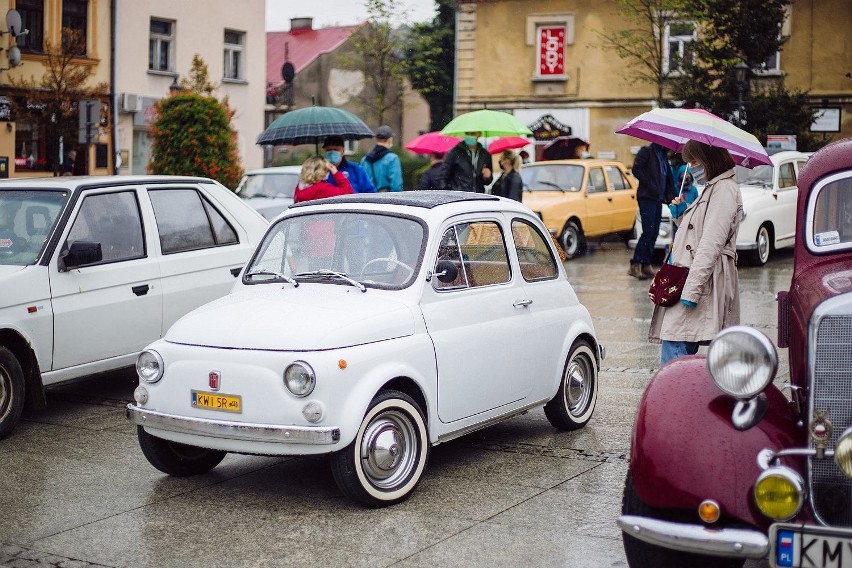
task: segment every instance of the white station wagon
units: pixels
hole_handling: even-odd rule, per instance
[[[293,205],[269,229],[231,294],[189,313],[140,355],[136,366],[141,381],[126,415],[137,427],[141,450],[154,467],[173,476],[199,475],[215,467],[228,452],[268,455],[330,454],[334,478],[344,494],[365,505],[376,507],[397,503],[409,497],[423,475],[430,447],[540,406],[556,429],[577,430],[590,420],[597,399],[599,365],[603,355],[589,314],[568,282],[557,249],[540,220],[525,205],[493,196],[473,193],[432,191],[345,196]]]

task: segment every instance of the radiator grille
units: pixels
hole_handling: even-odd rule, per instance
[[[828,447],[833,449],[838,438],[852,423],[852,315],[827,316],[822,319],[817,330],[813,382],[813,401],[815,410],[830,410],[829,419],[834,427]],[[832,526],[852,527],[852,481],[841,472],[833,460],[834,459],[811,460],[811,489],[814,511],[822,521]]]

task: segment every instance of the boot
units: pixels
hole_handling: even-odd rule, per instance
[[[630,268],[627,274],[638,279],[643,280],[649,278],[642,272],[642,265],[639,263],[631,263]]]
[[[644,275],[648,278],[654,278],[656,271],[651,265],[642,265],[641,271],[643,275]]]

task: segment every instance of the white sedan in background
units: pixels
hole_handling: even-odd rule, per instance
[[[796,232],[795,226],[798,191],[796,182],[800,169],[808,159],[808,155],[795,151],[782,151],[769,156],[774,166],[760,165],[753,168],[736,167],[736,180],[740,186],[743,202],[743,214],[737,238],[737,248],[739,255],[752,265],[759,266],[766,264],[773,250],[793,246]],[[661,226],[655,245],[657,261],[662,260],[672,241],[673,225],[668,208],[663,206]],[[635,237],[629,241],[629,246],[634,247],[642,230],[638,214],[634,226]]]
[[[272,220],[293,203],[294,192],[299,181],[301,165],[294,166],[282,166],[263,168],[249,171],[243,177],[235,190],[236,194],[268,220]]]

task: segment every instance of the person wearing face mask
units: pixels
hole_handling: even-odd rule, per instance
[[[377,191],[364,170],[358,164],[350,162],[346,159],[344,151],[344,141],[342,137],[338,136],[327,136],[323,142],[323,148],[326,159],[334,165],[346,178],[352,187],[354,193],[374,193]],[[336,184],[334,178],[329,174],[325,181],[332,184]]]
[[[738,275],[736,265],[736,238],[743,209],[741,193],[735,179],[734,162],[727,150],[690,140],[685,145],[682,152],[684,160],[688,163],[697,183],[707,182],[700,195],[675,222],[679,225],[668,262],[690,268],[679,304],[668,307],[655,306],[649,332],[649,341],[661,344],[661,365],[677,357],[696,353],[700,345],[707,345],[721,329],[739,323]]]
[[[466,132],[463,139],[446,154],[444,162],[444,187],[451,190],[484,193],[486,185],[492,183],[492,156],[477,140],[482,132]]]
[[[492,194],[508,198],[520,202],[522,201],[523,187],[523,182],[518,171],[521,166],[521,158],[511,150],[506,150],[500,155],[499,164],[502,172],[501,176],[492,188]]]
[[[636,194],[642,227],[642,233],[637,243],[630,264],[628,275],[641,280],[652,278],[655,272],[651,265],[652,256],[661,221],[663,203],[670,203],[676,195],[672,169],[668,162],[666,149],[659,144],[653,143],[643,147],[638,151],[631,172],[639,182]]]

